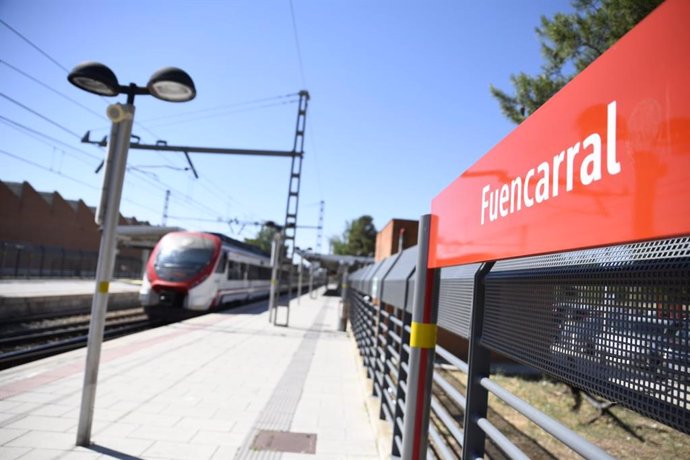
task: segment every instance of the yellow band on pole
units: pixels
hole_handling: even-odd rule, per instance
[[[107,294],[109,290],[109,282],[105,281],[103,281],[98,283],[98,292],[103,294]]]
[[[435,348],[437,337],[437,325],[435,324],[412,322],[411,324],[410,343],[410,347],[430,349]]]

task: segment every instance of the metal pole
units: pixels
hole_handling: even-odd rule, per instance
[[[108,187],[102,191],[106,196],[102,198],[101,203],[105,208],[102,212],[103,224],[96,275],[96,287],[92,304],[81,406],[77,435],[77,445],[88,446],[90,442],[101,348],[103,337],[108,296],[109,283],[112,276],[116,249],[116,227],[118,222],[121,197],[134,114],[134,104],[114,104],[109,106],[107,112],[112,124],[104,175],[104,183]]]
[[[315,298],[315,296],[312,296],[313,286],[314,267],[314,263],[312,260],[309,270],[309,285],[308,283],[309,289],[308,287],[310,298]]]
[[[348,295],[348,272],[347,265],[343,265],[342,286],[341,292],[342,304],[343,302],[339,324],[339,331],[346,331],[347,327],[348,313],[349,306]]]
[[[466,405],[464,419],[464,435],[462,455],[463,459],[483,458],[485,451],[485,432],[478,424],[478,420],[486,417],[488,408],[488,392],[480,383],[483,378],[490,375],[490,351],[481,345],[480,340],[483,334],[483,328],[485,297],[485,278],[493,267],[494,261],[481,264],[474,277],[474,289],[470,328],[468,362],[469,367],[467,385]]]
[[[402,460],[420,460],[426,458],[428,443],[428,432],[431,392],[437,330],[438,304],[438,289],[440,278],[440,270],[428,268],[431,221],[431,215],[425,215],[420,218],[418,245],[418,254],[414,292],[410,342],[409,368],[407,386],[408,390],[405,405]]]
[[[300,303],[300,299],[302,294],[303,276],[303,256],[300,254],[298,278],[298,285],[297,302],[298,306]]]
[[[272,245],[271,259],[272,271],[268,310],[269,314],[268,317],[270,323],[272,323],[276,310],[277,301],[279,294],[278,290],[279,282],[280,254],[282,250],[282,232],[275,232]]]

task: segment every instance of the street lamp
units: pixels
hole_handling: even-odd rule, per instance
[[[127,86],[120,85],[113,71],[106,66],[100,63],[90,61],[77,65],[70,73],[67,78],[72,84],[85,91],[104,96],[115,96],[119,94],[127,94],[128,98],[127,104],[132,104],[135,95],[144,95],[149,94],[159,99],[171,102],[185,102],[193,99],[196,95],[195,86],[190,76],[181,69],[174,67],[165,67],[154,73],[145,87],[138,87],[134,82]]]
[[[171,102],[185,102],[194,98],[196,94],[195,86],[189,75],[180,69],[172,67],[163,68],[153,74],[145,88],[132,83],[124,87],[119,84],[113,71],[106,66],[96,62],[85,62],[75,67],[68,76],[70,83],[85,91],[104,96],[128,95],[126,104],[117,103],[109,105],[106,113],[112,123],[105,163],[104,176],[100,202],[96,215],[96,223],[102,226],[102,230],[96,274],[96,286],[92,303],[85,372],[77,437],[77,445],[86,446],[90,445],[97,379],[108,297],[109,283],[113,273],[116,245],[116,228],[119,217],[119,210],[135,109],[133,104],[135,95],[152,95],[156,98]]]

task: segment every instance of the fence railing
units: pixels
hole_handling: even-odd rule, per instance
[[[12,242],[0,242],[0,278],[42,278],[53,277],[66,278],[70,277],[81,278],[91,278],[95,276],[98,252],[75,250],[43,245],[36,245]],[[138,278],[142,276],[142,260],[137,258],[117,256],[114,272],[114,276],[122,278]]]
[[[608,453],[565,426],[564,421],[553,419],[498,385],[489,370],[499,364],[493,356],[503,356],[519,364],[523,372],[546,374],[579,390],[625,407],[686,433],[690,433],[690,354],[688,309],[690,304],[690,238],[674,238],[641,243],[501,261],[491,264],[472,264],[442,269],[437,296],[438,326],[467,341],[468,360],[436,344],[433,377],[435,390],[427,413],[429,452],[435,458],[457,458],[471,452],[485,453],[487,444],[510,458],[528,458],[510,437],[487,419],[487,397],[491,393],[572,450],[586,458],[610,458]],[[390,455],[400,457],[403,451],[409,379],[412,306],[408,300],[415,295],[417,246],[350,275],[348,298],[352,330],[375,395],[380,401],[380,417],[391,424],[393,435]],[[458,386],[457,375],[464,375],[467,384]]]
[[[690,433],[690,335],[688,313],[690,302],[690,224],[687,211],[690,200],[690,98],[686,43],[690,42],[690,1],[667,0],[431,200],[431,213],[421,218],[417,254],[406,251],[350,275],[353,328],[376,395],[381,398],[382,414],[393,425],[392,455],[414,460],[425,457],[429,441],[438,457],[481,458],[490,443],[511,458],[525,457],[516,444],[486,417],[489,395],[496,397],[583,457],[605,458],[607,453],[499,386],[489,371],[497,355],[568,384],[573,390],[608,400],[685,433]],[[466,348],[450,354],[439,346],[438,331],[451,331]],[[443,378],[448,367],[466,375],[464,393]],[[445,391],[432,398],[433,381]]]

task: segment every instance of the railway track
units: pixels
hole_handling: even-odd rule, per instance
[[[89,315],[80,314],[13,323],[0,326],[0,370],[5,369],[39,359],[86,346],[87,342],[89,326]],[[110,339],[166,324],[168,322],[160,320],[152,321],[145,314],[141,307],[111,312],[107,313],[104,335],[104,340]]]

